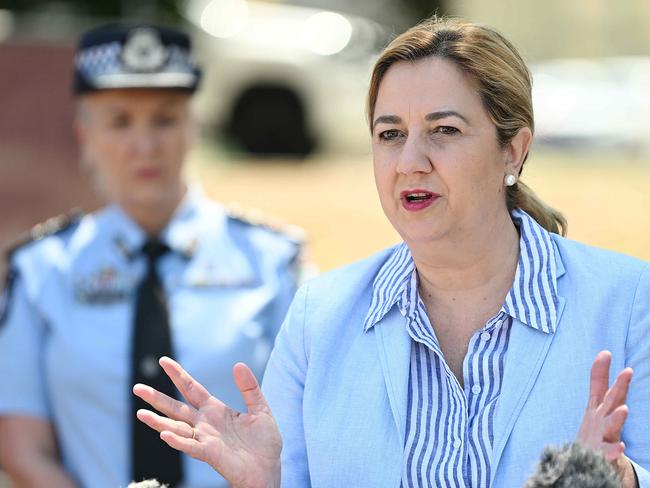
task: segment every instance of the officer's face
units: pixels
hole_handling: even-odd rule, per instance
[[[108,198],[120,204],[127,210],[138,211],[149,208],[174,206],[181,200],[184,189],[181,173],[184,158],[193,140],[193,127],[189,111],[189,96],[181,91],[148,89],[113,89],[91,93],[81,98],[79,102],[78,129],[83,158],[97,173],[98,180]]]
[[[474,82],[450,61],[433,57],[413,63],[402,61],[390,66],[381,83],[375,108],[373,130],[373,153],[376,184],[383,209],[391,223],[409,245],[420,242],[427,243],[442,239],[452,243],[485,233],[506,210],[503,181],[506,173],[518,174],[517,166],[520,161],[512,147],[500,147],[495,126],[484,107]]]

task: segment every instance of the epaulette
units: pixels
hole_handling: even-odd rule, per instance
[[[248,225],[262,227],[276,233],[280,234],[299,245],[303,245],[307,242],[306,233],[301,227],[293,225],[287,224],[276,218],[267,215],[258,209],[245,209],[237,204],[228,204],[226,208],[227,213],[230,218]]]
[[[35,225],[28,231],[20,234],[6,244],[2,246],[1,251],[5,260],[9,260],[13,253],[22,247],[33,242],[38,241],[50,236],[57,234],[66,230],[77,223],[83,215],[82,211],[78,209],[74,209],[66,213],[50,218],[43,222]]]
[[[8,314],[11,298],[12,286],[17,274],[17,270],[11,268],[10,261],[13,254],[19,249],[28,244],[42,239],[49,236],[54,235],[67,229],[79,221],[82,215],[80,210],[74,209],[68,213],[56,216],[34,226],[27,232],[21,234],[0,248],[0,327],[2,326]]]

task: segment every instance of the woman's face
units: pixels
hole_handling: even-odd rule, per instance
[[[390,67],[380,85],[375,108],[373,126],[373,152],[375,179],[382,207],[390,222],[408,244],[446,239],[453,243],[487,229],[506,208],[503,180],[506,173],[518,174],[519,156],[508,146],[503,148],[498,144],[496,129],[482,103],[476,85],[451,62],[441,58],[433,57],[413,62],[400,61]]]
[[[180,91],[156,89],[112,89],[92,93],[83,97],[79,102],[78,130],[84,162],[90,164],[108,198],[128,208],[146,208],[174,205],[182,198],[183,186],[181,173],[184,159],[192,143],[193,131],[189,108],[189,95]]]

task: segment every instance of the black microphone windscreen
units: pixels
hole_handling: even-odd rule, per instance
[[[612,466],[603,456],[591,449],[578,443],[574,443],[560,448],[552,447],[546,447],[536,471],[527,481],[523,488],[621,488],[621,484]]]

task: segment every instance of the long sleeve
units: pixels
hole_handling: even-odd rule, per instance
[[[282,464],[282,486],[295,488],[310,487],[310,481],[302,414],[303,398],[308,362],[304,338],[306,311],[307,286],[303,286],[297,293],[279,333],[264,376],[263,389],[280,429],[283,439]]]
[[[0,394],[0,415],[30,415],[42,418],[48,418],[49,414],[44,375],[43,360],[44,326],[33,301],[29,295],[25,277],[17,274],[10,297],[6,319],[0,328]]]
[[[633,368],[634,374],[628,396],[629,415],[623,430],[623,439],[626,445],[626,454],[632,460],[639,482],[640,488],[650,488],[650,417],[648,413],[650,406],[650,265],[646,265],[640,277],[635,296],[631,315],[626,344],[626,366]]]

